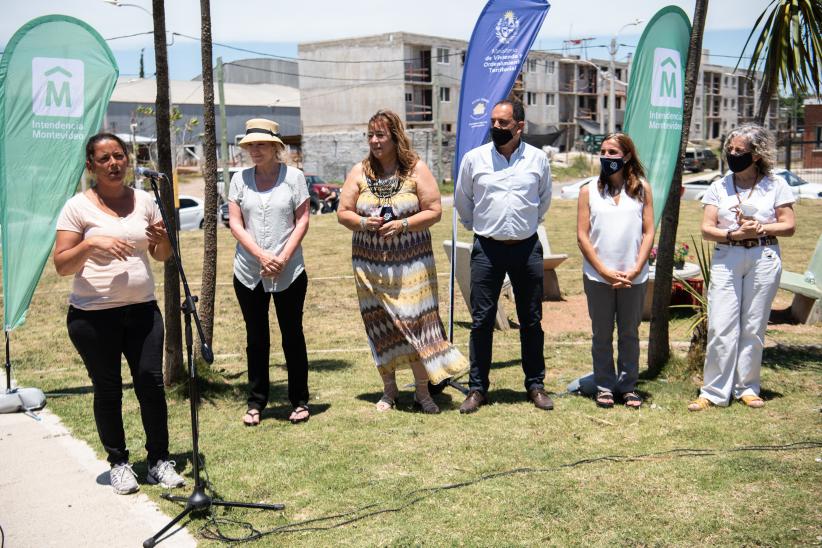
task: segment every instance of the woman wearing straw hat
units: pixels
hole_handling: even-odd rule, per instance
[[[260,414],[267,404],[269,391],[269,354],[270,350],[269,301],[273,298],[280,330],[288,375],[288,396],[293,409],[289,419],[294,424],[309,420],[308,363],[302,320],[307,284],[301,245],[309,224],[309,196],[303,172],[286,165],[286,149],[280,137],[278,123],[265,119],[251,119],[246,124],[246,134],[239,144],[248,154],[255,166],[237,173],[232,177],[229,193],[229,227],[238,243],[236,247],[233,284],[246,326],[249,387],[248,406],[242,422],[249,427],[260,423]]]

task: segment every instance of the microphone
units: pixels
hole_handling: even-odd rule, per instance
[[[155,171],[141,166],[138,166],[135,170],[137,174],[141,175],[141,176],[150,178],[155,179],[167,179],[166,175],[160,172]]]
[[[201,353],[203,358],[206,363],[212,364],[214,360],[214,355],[212,350],[204,341],[201,345]]]

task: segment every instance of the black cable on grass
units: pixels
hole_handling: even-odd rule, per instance
[[[722,453],[795,451],[822,448],[822,441],[810,440],[780,445],[750,445],[724,449],[680,448],[634,455],[609,455],[585,458],[551,467],[522,467],[485,474],[473,479],[430,487],[414,489],[403,495],[406,501],[392,507],[381,507],[384,503],[372,503],[350,511],[293,522],[265,530],[256,529],[251,523],[227,518],[214,517],[214,507],[210,507],[209,516],[199,531],[205,539],[235,543],[255,541],[267,535],[330,530],[338,528],[366,519],[389,513],[398,513],[437,493],[466,487],[483,482],[517,475],[555,472],[574,467],[605,462],[634,462],[652,459],[714,456]],[[228,535],[221,530],[221,525],[235,527],[246,531],[246,535],[238,537]]]

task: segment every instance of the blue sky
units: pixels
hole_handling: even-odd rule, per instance
[[[404,3],[381,0],[310,0],[306,2],[281,2],[269,0],[211,0],[213,41],[272,55],[297,57],[297,43],[398,31],[405,31],[467,40],[486,0],[416,0]],[[18,28],[35,17],[59,12],[82,19],[98,30],[116,54],[122,75],[137,75],[139,68],[140,49],[145,48],[145,69],[147,76],[154,73],[153,41],[150,33],[152,25],[150,0],[128,0],[129,6],[116,7],[103,0],[14,0],[2,8],[4,16],[0,24],[0,43],[3,47]],[[570,38],[591,38],[588,58],[607,58],[607,44],[620,27],[638,18],[648,21],[660,7],[670,4],[678,5],[691,16],[694,1],[650,0],[555,0],[534,46],[539,49],[561,50],[563,40]],[[768,5],[768,0],[715,0],[710,3],[703,47],[710,50],[712,63],[733,66],[758,15]],[[191,79],[200,73],[200,43],[195,38],[200,36],[199,0],[168,0],[166,4],[167,30],[175,35],[168,35],[170,72],[173,79]],[[618,41],[623,44],[618,57],[623,59],[637,42],[643,26],[626,28]],[[258,56],[216,45],[213,54],[228,61]],[[139,36],[118,38],[132,33]]]

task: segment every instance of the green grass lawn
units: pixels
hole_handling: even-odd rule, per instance
[[[306,425],[289,424],[284,365],[276,327],[273,331],[271,404],[257,429],[241,425],[245,404],[244,325],[230,284],[234,242],[228,230],[219,228],[219,259],[214,348],[217,357],[203,389],[200,445],[218,498],[287,503],[285,512],[217,511],[217,515],[250,522],[261,531],[295,522],[354,511],[348,516],[311,523],[312,530],[269,535],[255,542],[257,546],[466,545],[818,545],[822,536],[822,447],[795,446],[789,450],[737,450],[749,446],[777,446],[821,439],[822,357],[820,327],[772,325],[762,379],[767,406],[758,412],[739,405],[689,415],[684,405],[695,396],[700,378],[682,366],[684,348],[675,347],[673,365],[665,376],[639,385],[648,400],[641,411],[597,409],[589,399],[558,396],[554,412],[540,412],[524,400],[517,331],[496,332],[490,394],[494,403],[472,416],[458,415],[461,395],[450,389],[437,399],[444,413],[432,417],[411,412],[412,392],[403,390],[397,411],[379,415],[374,408],[382,387],[369,353],[351,276],[350,233],[328,215],[313,217],[304,248],[310,282],[305,314],[313,416]],[[70,279],[58,278],[49,262],[33,300],[27,323],[12,334],[12,354],[19,383],[50,391],[49,408],[102,456],[91,412],[91,385],[64,328]],[[590,370],[589,334],[557,325],[546,325],[546,388],[560,394],[568,381]],[[581,259],[575,243],[575,203],[555,201],[546,221],[553,250],[571,255],[558,272],[561,287],[568,300],[581,295]],[[803,273],[822,227],[822,202],[797,204],[798,234],[782,243],[784,268]],[[191,467],[188,402],[180,388],[169,391],[171,452],[190,479]],[[138,474],[145,475],[143,437],[136,400],[129,384],[124,400],[127,434]],[[450,233],[450,213],[433,229],[443,317],[446,321],[448,263],[440,244]],[[182,234],[185,266],[196,294],[202,260],[202,233],[195,231]],[[698,234],[701,211],[697,203],[683,203],[679,240]],[[455,340],[467,352],[469,313],[457,297]],[[181,509],[159,498],[161,489],[143,484],[142,489],[171,516]],[[678,317],[670,324],[673,341],[687,341],[687,318]],[[201,516],[188,525],[195,534],[206,521]],[[410,371],[400,373],[400,384],[412,382]],[[780,292],[778,304],[786,307],[791,297]],[[205,547],[219,542],[203,539]]]

